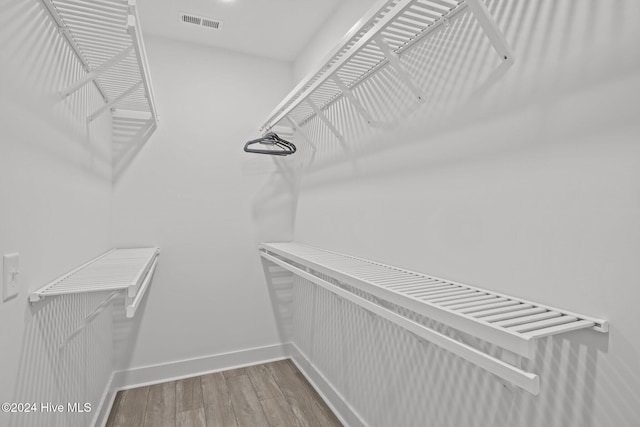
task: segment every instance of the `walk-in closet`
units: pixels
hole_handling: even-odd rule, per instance
[[[0,0],[0,404],[0,427],[637,427],[640,423],[640,66],[640,2],[625,0]]]

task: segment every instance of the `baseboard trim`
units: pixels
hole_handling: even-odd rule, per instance
[[[286,343],[219,354],[130,369],[125,371],[117,371],[112,374],[107,385],[92,425],[96,427],[104,427],[106,423],[117,392],[122,390],[150,385],[263,363],[290,358],[344,425],[346,427],[368,427],[368,425],[309,359],[294,343]]]
[[[116,372],[114,376],[114,388],[120,390],[156,384],[231,369],[272,361],[284,359],[290,356],[286,344],[277,344],[269,346],[248,349],[190,359],[181,360],[162,364],[153,365]]]
[[[303,352],[293,343],[289,343],[288,348],[290,357],[294,363],[339,419],[345,427],[368,427],[368,425],[357,412],[346,400],[342,395],[326,378],[315,366]]]
[[[96,414],[93,419],[91,425],[93,427],[106,425],[110,411],[114,401],[116,392],[112,386],[114,380],[115,372],[112,372],[107,383],[97,409]]]
[[[147,366],[121,371],[117,371],[113,373],[105,392],[93,426],[98,427],[105,427],[116,393],[122,390],[150,385],[192,377],[206,374],[289,358],[289,344],[276,344],[270,346],[260,347],[190,359],[186,359],[167,363]]]

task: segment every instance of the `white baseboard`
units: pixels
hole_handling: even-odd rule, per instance
[[[289,344],[276,344],[269,346],[255,348],[172,362],[130,369],[125,371],[118,371],[114,372],[106,389],[97,415],[94,419],[93,427],[103,427],[106,423],[117,391],[161,383],[231,369],[289,358]]]
[[[92,425],[96,427],[104,427],[106,423],[117,392],[121,390],[156,384],[226,370],[284,359],[291,358],[298,368],[317,391],[340,420],[347,427],[367,427],[367,425],[353,408],[345,401],[343,397],[302,352],[292,343],[287,343],[207,356],[136,368],[123,371],[117,371],[113,373],[107,385]]]
[[[345,427],[368,427],[368,425],[348,402],[344,398],[340,392],[335,388],[313,364],[298,348],[295,344],[289,342],[289,353],[290,357],[298,368],[340,420]]]
[[[116,372],[114,376],[113,387],[118,390],[133,388],[182,379],[214,372],[231,369],[288,358],[289,352],[286,344],[276,344],[274,345],[206,356],[198,358],[181,360],[162,364],[148,366]]]
[[[97,409],[96,414],[93,419],[91,425],[93,427],[100,426],[104,426],[106,423],[114,400],[116,392],[112,386],[115,374],[115,372],[112,372],[107,383]]]

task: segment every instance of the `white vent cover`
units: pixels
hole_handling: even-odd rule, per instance
[[[180,15],[180,21],[183,23],[205,27],[212,29],[220,30],[222,26],[222,21],[204,17],[192,14],[181,12]]]

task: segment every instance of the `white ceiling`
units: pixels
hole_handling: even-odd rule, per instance
[[[137,0],[142,29],[145,34],[156,35],[188,42],[196,43],[288,61],[294,60],[315,33],[323,24],[341,0],[181,0]],[[180,22],[180,11],[223,21],[222,30],[216,30]]]

